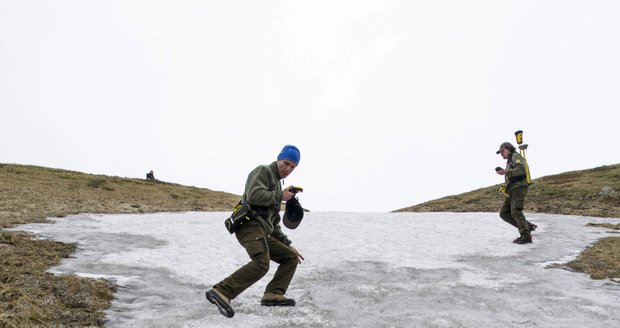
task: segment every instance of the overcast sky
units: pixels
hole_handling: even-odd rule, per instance
[[[284,182],[306,188],[299,201],[310,210],[388,211],[503,182],[493,169],[505,163],[495,152],[502,141],[514,142],[514,130],[523,130],[533,177],[619,163],[620,83],[620,2],[615,0],[449,1],[382,0],[378,1],[272,1],[226,1],[0,0],[0,162],[36,165],[123,177],[142,178],[151,168],[159,180],[242,194],[247,174],[257,165],[271,163],[285,144],[295,144],[301,151],[301,164]]]

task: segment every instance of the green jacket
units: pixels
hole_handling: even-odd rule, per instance
[[[510,154],[509,159],[508,157],[505,172],[505,181],[507,185],[511,188],[518,185],[523,185],[527,186],[526,180],[528,172],[527,168],[527,164],[524,158],[519,154],[519,153],[515,152]]]
[[[280,178],[276,161],[268,165],[261,165],[254,169],[248,176],[243,197],[246,201],[258,215],[256,219],[261,225],[267,234],[287,245],[292,243],[283,232],[279,223],[281,220],[280,213],[282,198],[282,188],[280,182]]]

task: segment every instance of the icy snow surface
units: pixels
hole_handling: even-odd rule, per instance
[[[223,222],[228,213],[187,212],[132,215],[104,215],[82,214],[54,220],[56,224],[30,224],[15,228],[36,233],[42,237],[67,242],[78,242],[78,252],[50,271],[113,279],[120,286],[114,303],[107,313],[107,327],[620,327],[620,285],[608,280],[591,280],[587,275],[560,269],[546,268],[549,264],[567,262],[597,239],[609,235],[605,229],[583,226],[589,222],[616,222],[618,220],[569,216],[529,214],[528,219],[538,225],[532,246],[511,244],[518,232],[493,213],[308,213],[297,230],[283,229],[306,259],[299,267],[286,295],[297,300],[297,306],[292,308],[267,308],[259,305],[262,292],[278,265],[272,262],[269,274],[231,302],[237,314],[231,319],[225,318],[203,297],[206,290],[248,261],[246,253],[225,229]]]

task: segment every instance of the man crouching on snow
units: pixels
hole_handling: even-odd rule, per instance
[[[218,307],[219,311],[224,315],[229,318],[234,316],[234,311],[229,302],[268,273],[271,260],[279,264],[271,282],[267,286],[260,304],[266,306],[295,306],[295,301],[284,296],[298,266],[304,258],[291,244],[279,225],[281,202],[290,199],[294,194],[287,188],[283,191],[279,181],[290,175],[300,162],[300,151],[293,145],[286,145],[279,154],[276,161],[268,165],[257,166],[247,177],[243,198],[257,214],[254,218],[242,225],[235,233],[237,240],[246,249],[251,261],[214,286],[206,294],[207,299]]]

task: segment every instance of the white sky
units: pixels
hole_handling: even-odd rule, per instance
[[[384,1],[61,1],[0,0],[0,163],[32,164],[98,174],[143,178],[150,168],[160,180],[241,194],[247,174],[257,165],[272,162],[284,144],[296,144],[303,154],[299,168],[284,182],[306,188],[299,201],[310,210],[387,211],[502,182],[492,169],[504,162],[495,152],[502,141],[514,141],[513,131],[521,129],[530,148],[528,157],[534,177],[620,162],[616,129],[620,120],[619,1]]]

